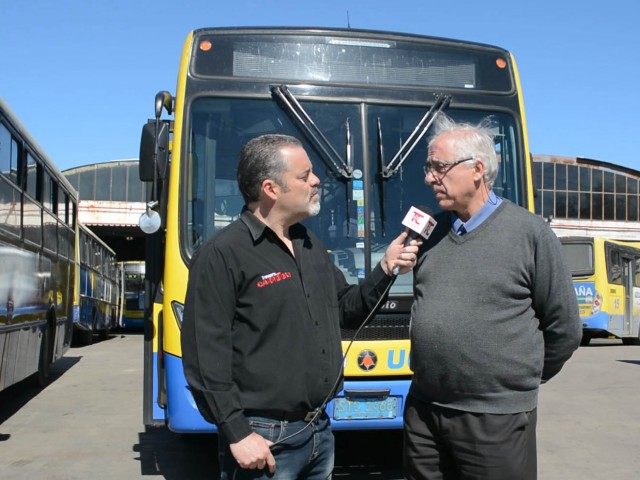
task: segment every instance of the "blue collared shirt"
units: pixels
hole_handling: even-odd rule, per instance
[[[491,190],[489,193],[489,198],[477,213],[472,216],[467,222],[462,222],[455,212],[451,212],[452,229],[456,234],[461,235],[468,233],[479,226],[483,222],[495,211],[502,201],[503,200],[499,197]],[[464,231],[460,231],[461,227],[464,227]]]

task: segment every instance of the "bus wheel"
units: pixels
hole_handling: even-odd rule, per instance
[[[103,329],[99,331],[99,339],[103,341],[108,339],[110,334],[110,327],[108,326]]]
[[[101,325],[102,328],[97,329],[98,323],[98,313],[94,310],[94,321],[93,319],[94,328],[97,332],[100,340],[103,341],[109,339],[110,329],[111,325],[108,323],[106,314],[100,316],[103,320],[103,325]]]
[[[580,346],[587,346],[590,344],[591,338],[589,335],[583,335],[580,344]]]
[[[87,346],[93,344],[93,328],[88,328],[90,329],[75,330],[73,336],[75,340],[77,337],[77,344],[83,346]]]
[[[44,387],[48,384],[52,352],[50,326],[47,324],[44,329],[41,341],[38,364],[38,371],[29,377],[28,378],[28,382],[31,386],[38,387]]]
[[[640,340],[639,338],[631,337],[624,337],[626,338],[622,338],[622,341],[623,345],[640,345]]]

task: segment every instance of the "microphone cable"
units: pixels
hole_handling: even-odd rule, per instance
[[[343,355],[342,362],[342,366],[331,389],[328,394],[324,399],[320,407],[313,410],[314,414],[310,420],[301,429],[274,442],[269,448],[272,448],[280,445],[286,441],[300,434],[316,421],[325,410],[327,405],[336,393],[339,384],[343,377],[343,370],[349,350],[362,330],[378,312],[381,307],[382,303],[387,297],[389,292],[397,277],[397,273],[392,273],[392,278],[379,298],[377,302],[351,338]]]

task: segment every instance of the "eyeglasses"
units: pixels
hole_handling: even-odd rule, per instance
[[[445,162],[437,160],[427,160],[426,164],[423,167],[426,176],[430,172],[436,173],[440,175],[444,175],[450,170],[457,165],[464,162],[469,161],[474,159],[473,157],[469,157],[451,162]]]

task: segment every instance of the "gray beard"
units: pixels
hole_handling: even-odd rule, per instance
[[[311,205],[309,209],[309,216],[317,216],[320,212],[321,207],[319,202],[316,203]]]

